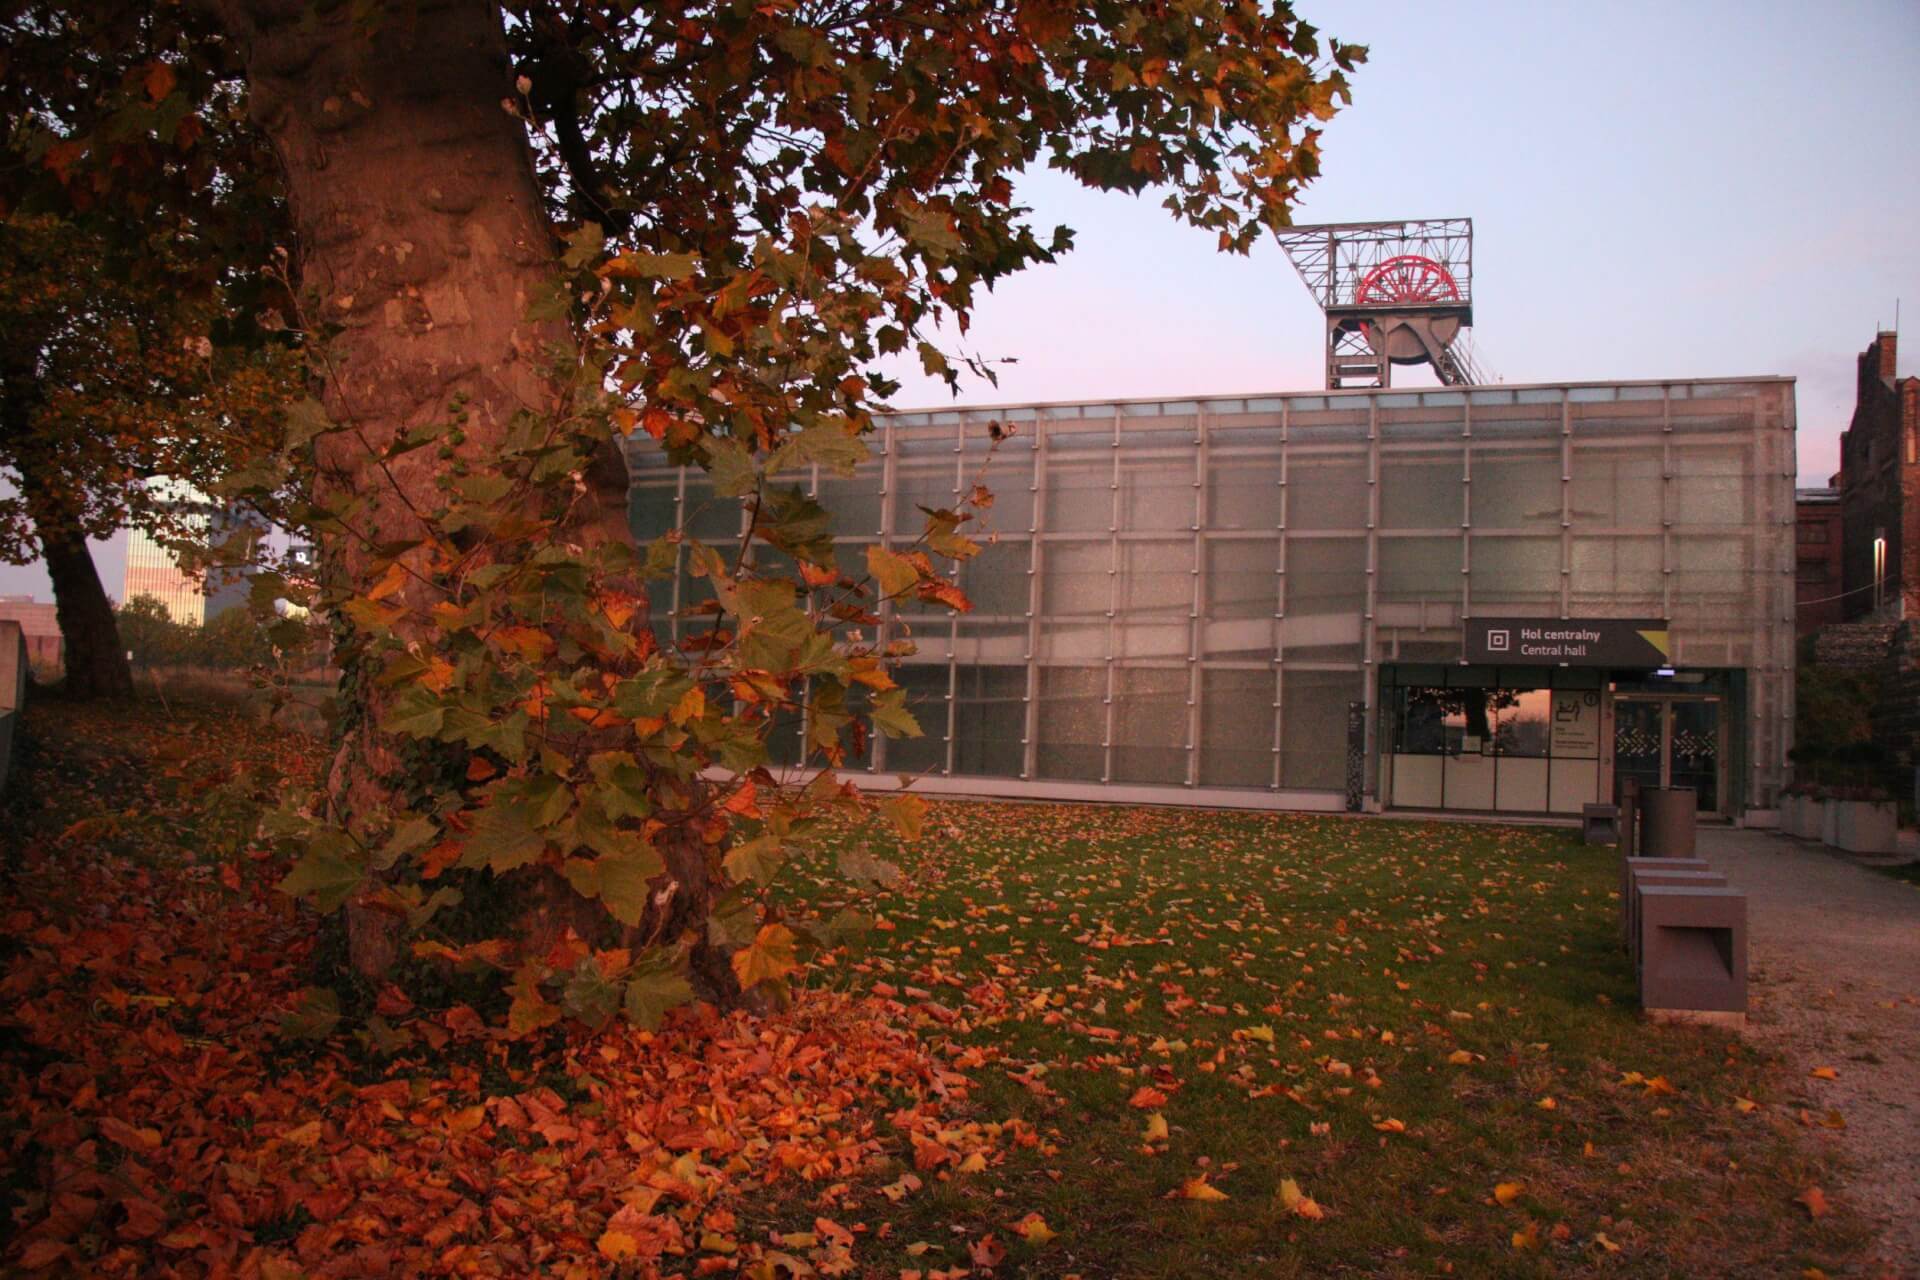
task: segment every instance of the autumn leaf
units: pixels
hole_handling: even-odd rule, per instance
[[[1165,1105],[1168,1099],[1166,1094],[1152,1086],[1140,1086],[1131,1096],[1128,1103],[1130,1107],[1146,1110],[1155,1110]]]
[[[1537,1224],[1529,1221],[1525,1227],[1512,1233],[1510,1243],[1513,1250],[1523,1252],[1538,1252],[1542,1246]]]
[[[762,982],[781,980],[799,967],[795,949],[798,938],[784,924],[775,923],[762,926],[750,945],[731,956],[732,967],[743,988],[750,988]]]
[[[1277,1190],[1277,1199],[1284,1210],[1296,1216],[1313,1220],[1322,1220],[1325,1215],[1321,1206],[1313,1199],[1305,1195],[1295,1179],[1283,1178]]]
[[[1817,1066],[1811,1070],[1809,1074],[1811,1078],[1826,1080],[1836,1080],[1838,1074],[1836,1070],[1829,1066]]]
[[[1162,1113],[1155,1111],[1148,1116],[1142,1140],[1147,1143],[1164,1142],[1169,1141],[1169,1130],[1167,1121]]]
[[[1043,1245],[1055,1238],[1058,1234],[1049,1228],[1040,1214],[1031,1211],[1017,1222],[1014,1228],[1025,1242],[1034,1247]]]
[[[1509,1206],[1524,1192],[1524,1184],[1520,1182],[1503,1182],[1497,1184],[1494,1189],[1494,1199],[1502,1206]]]
[[[623,1232],[615,1231],[607,1231],[600,1236],[596,1246],[599,1254],[615,1262],[638,1256],[638,1244],[634,1237]]]
[[[1177,1192],[1172,1193],[1174,1197],[1190,1200],[1207,1202],[1222,1201],[1231,1198],[1209,1182],[1206,1174],[1186,1180]]]
[[[1802,1204],[1811,1218],[1817,1219],[1826,1215],[1831,1210],[1828,1201],[1822,1189],[1816,1186],[1810,1187],[1794,1198],[1796,1202]]]

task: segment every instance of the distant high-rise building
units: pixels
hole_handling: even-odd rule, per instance
[[[141,595],[154,597],[164,605],[173,621],[196,626],[204,624],[206,614],[206,600],[202,583],[182,570],[174,554],[142,530],[132,529],[128,536],[124,597],[127,602]]]

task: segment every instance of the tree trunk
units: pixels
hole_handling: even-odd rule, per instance
[[[63,637],[64,692],[70,697],[85,700],[130,698],[133,694],[132,678],[113,610],[83,536],[42,526],[39,536],[54,594],[57,620]]]
[[[528,305],[557,284],[557,244],[545,215],[524,124],[502,108],[516,94],[498,6],[473,0],[420,0],[387,13],[369,30],[354,5],[292,0],[221,0],[222,17],[244,53],[252,110],[282,159],[301,254],[302,277],[318,308],[307,327],[341,326],[325,347],[324,404],[332,421],[353,428],[320,437],[315,498],[333,511],[364,503],[323,549],[324,569],[353,594],[364,594],[376,578],[374,545],[416,539],[424,530],[418,514],[444,505],[434,481],[459,459],[485,474],[516,411],[546,412],[557,404],[545,367],[553,347],[571,348],[575,337],[565,320],[530,321]],[[393,741],[375,730],[391,694],[357,679],[327,784],[336,817],[393,812],[404,770]],[[570,533],[581,544],[631,536],[626,521],[626,469],[611,438],[583,480],[590,490]],[[362,912],[349,915],[350,952],[362,973],[381,969],[397,951],[397,924]],[[446,420],[465,414],[451,458],[429,446],[380,462],[378,452],[414,426]],[[410,578],[395,599],[423,612],[440,598],[432,585]],[[685,867],[694,883],[678,885],[674,897],[711,902],[710,878]],[[402,558],[426,579],[426,551]]]

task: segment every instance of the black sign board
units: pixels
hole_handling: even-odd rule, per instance
[[[1465,621],[1465,660],[1471,663],[1656,669],[1670,665],[1669,622],[1651,619],[1610,619],[1471,618]]]

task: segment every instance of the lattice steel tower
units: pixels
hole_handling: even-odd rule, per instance
[[[1322,306],[1327,320],[1326,387],[1389,387],[1393,365],[1431,364],[1443,385],[1471,385],[1486,381],[1473,364],[1465,335],[1471,324],[1472,222],[1469,218],[1300,225],[1281,231],[1277,237],[1299,275]]]

